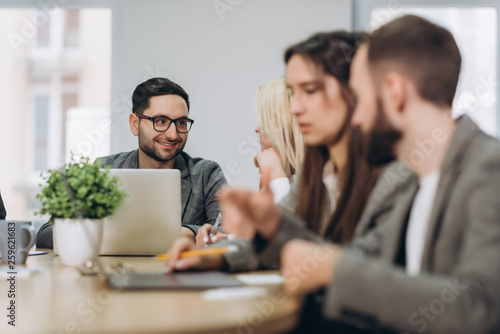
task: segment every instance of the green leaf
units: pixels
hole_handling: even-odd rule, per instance
[[[36,197],[41,201],[41,207],[37,214],[49,214],[54,217],[67,218],[75,218],[79,209],[85,218],[103,218],[114,213],[124,199],[128,196],[121,186],[117,177],[112,178],[108,176],[109,168],[103,169],[100,161],[90,165],[88,157],[83,157],[76,162],[72,156],[71,162],[57,169],[50,169],[41,175],[45,183]]]

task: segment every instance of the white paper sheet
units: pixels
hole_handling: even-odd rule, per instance
[[[258,285],[279,284],[283,284],[284,282],[284,277],[278,274],[243,274],[241,275],[237,275],[236,278],[237,279],[241,282],[248,285]]]
[[[208,290],[203,293],[202,298],[206,300],[229,300],[248,299],[252,299],[258,297],[264,297],[268,295],[268,289],[263,287],[236,287],[234,288],[224,288],[214,289]]]

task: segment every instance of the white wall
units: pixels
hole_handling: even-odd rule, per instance
[[[190,96],[192,104],[191,116],[196,120],[185,149],[188,153],[217,161],[226,173],[231,184],[257,188],[258,174],[253,164],[253,156],[257,151],[257,142],[253,131],[256,125],[254,105],[256,86],[263,85],[284,74],[283,53],[286,47],[306,38],[315,32],[339,29],[351,29],[351,0],[49,0],[0,0],[0,7],[26,7],[37,8],[57,5],[64,8],[108,7],[113,9],[111,106],[113,126],[111,136],[111,153],[137,149],[137,140],[129,131],[127,118],[131,110],[131,94],[139,83],[154,76],[166,76],[183,86]],[[219,15],[214,6],[218,3],[227,5],[229,10]]]
[[[254,103],[256,88],[284,74],[283,53],[286,47],[307,37],[317,31],[351,28],[351,0],[219,0],[233,9],[222,14],[222,20],[215,9],[213,0],[149,0],[145,1],[123,0],[114,3],[113,18],[112,83],[111,105],[113,126],[111,148],[112,153],[130,150],[137,148],[137,141],[128,128],[128,114],[131,109],[130,95],[137,84],[152,76],[166,76],[183,86],[190,96],[192,107],[190,115],[195,121],[185,150],[190,154],[217,161],[223,168],[231,184],[255,188],[258,184],[258,173],[253,164],[253,155],[257,152],[254,131],[256,125]]]

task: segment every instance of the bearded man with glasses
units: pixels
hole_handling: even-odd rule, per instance
[[[124,152],[99,158],[105,167],[117,168],[180,169],[181,175],[182,235],[194,239],[200,226],[206,223],[213,225],[220,210],[214,194],[227,182],[221,168],[216,162],[199,158],[193,158],[183,151],[188,138],[188,133],[192,127],[194,120],[188,117],[190,108],[189,97],[182,87],[167,78],[152,78],[138,85],[132,94],[132,112],[129,117],[129,123],[132,134],[138,137],[139,148],[130,152]],[[52,248],[52,228],[50,224],[46,224],[39,230],[37,247]]]

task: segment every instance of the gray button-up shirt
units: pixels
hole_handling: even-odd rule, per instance
[[[213,224],[220,210],[218,203],[215,196],[217,192],[223,185],[227,183],[221,168],[216,162],[200,158],[193,158],[183,151],[177,157],[173,168],[181,171],[181,193],[182,215],[182,225],[193,230],[196,234],[199,227],[206,223]],[[138,169],[138,149],[130,152],[125,152],[98,158],[104,165],[113,168]],[[52,227],[48,222],[39,230],[37,238],[37,247],[44,248],[52,248]]]

